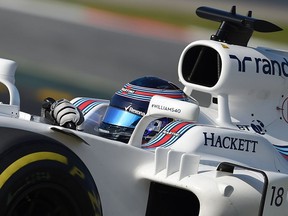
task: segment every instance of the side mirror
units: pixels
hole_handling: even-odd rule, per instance
[[[178,119],[190,121],[196,121],[198,120],[199,112],[199,108],[198,104],[189,102],[187,101],[182,101],[170,98],[157,95],[156,95],[151,98],[147,112],[146,116],[152,116],[158,118],[167,117],[175,119]]]
[[[0,115],[2,116],[19,117],[20,103],[20,96],[18,90],[15,85],[15,71],[17,67],[16,63],[13,61],[5,59],[0,58],[0,83],[1,83],[6,86],[8,90],[10,98],[10,102],[11,103],[7,104],[0,103]]]
[[[165,117],[170,118],[181,120],[190,121],[197,121],[199,115],[200,109],[198,104],[187,101],[182,101],[166,97],[156,95],[151,98],[146,115],[142,118],[136,126],[132,134],[128,143],[128,144],[141,148],[142,138],[144,133],[148,125],[153,121],[157,119]]]

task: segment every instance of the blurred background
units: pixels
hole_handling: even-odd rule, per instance
[[[21,110],[27,112],[39,115],[42,100],[47,97],[71,99],[80,96],[108,99],[126,83],[136,78],[147,75],[157,76],[171,81],[182,88],[178,80],[177,70],[178,62],[181,52],[190,42],[200,39],[209,39],[211,34],[215,33],[220,24],[201,19],[195,15],[195,10],[200,6],[207,6],[229,11],[233,5],[237,5],[237,13],[246,15],[249,9],[253,11],[253,17],[270,21],[282,27],[285,31],[268,34],[254,34],[253,40],[250,41],[249,46],[268,46],[285,50],[288,42],[287,15],[288,2],[284,0],[201,0],[197,1],[193,0],[56,0],[0,0],[0,56],[17,62],[18,66],[16,73],[16,85],[20,91],[21,103]],[[6,103],[9,99],[6,89],[2,86],[0,90],[0,101]]]

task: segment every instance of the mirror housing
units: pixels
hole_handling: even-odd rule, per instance
[[[146,115],[142,117],[138,124],[136,126],[129,140],[128,145],[133,145],[133,146],[141,148],[142,138],[145,131],[148,125],[153,121],[157,119],[166,117],[169,118],[194,122],[198,120],[200,110],[199,106],[195,100],[195,103],[188,101],[182,101],[166,97],[156,95],[151,98]]]

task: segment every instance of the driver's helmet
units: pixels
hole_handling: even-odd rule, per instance
[[[146,114],[151,97],[155,95],[159,95],[180,100],[191,100],[185,93],[172,83],[168,81],[155,77],[142,77],[124,85],[122,89],[116,92],[112,98],[101,123],[100,124],[98,131],[101,136],[111,139],[128,143],[130,137],[135,127],[141,118]],[[167,118],[161,118],[150,123],[143,136],[143,140],[148,140],[161,130],[165,126],[173,119]]]

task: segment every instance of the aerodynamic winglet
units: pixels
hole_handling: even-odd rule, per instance
[[[274,32],[283,30],[278,26],[270,22],[263,20],[252,18],[252,11],[248,12],[247,16],[240,15],[236,13],[236,6],[233,6],[230,12],[220,10],[213,8],[202,6],[204,7],[199,7],[196,11],[196,13],[199,17],[218,22],[222,22],[216,34],[211,36],[211,39],[214,40],[242,46],[247,46],[248,43],[254,31],[263,32]]]

